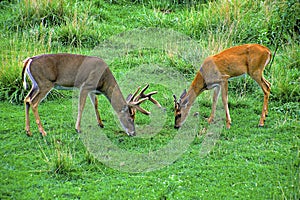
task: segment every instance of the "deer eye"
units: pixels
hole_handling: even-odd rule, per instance
[[[123,113],[127,112],[128,110],[128,106],[124,106],[121,111]]]

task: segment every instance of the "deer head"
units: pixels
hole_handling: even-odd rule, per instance
[[[176,95],[173,95],[174,99],[174,107],[175,123],[174,128],[179,129],[182,125],[186,119],[189,110],[188,110],[189,96],[188,97],[187,93],[185,89],[180,96],[180,98],[178,101]]]

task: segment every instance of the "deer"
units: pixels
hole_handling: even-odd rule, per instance
[[[186,92],[186,88],[180,96],[178,101],[176,95],[173,95],[174,99],[174,107],[175,123],[174,128],[179,129],[184,123],[195,100],[203,91],[214,89],[212,104],[212,108],[210,116],[207,120],[209,123],[213,122],[216,109],[216,104],[221,90],[222,102],[225,110],[226,118],[226,128],[230,130],[231,120],[228,104],[228,79],[246,74],[256,81],[263,91],[264,97],[262,111],[259,123],[259,128],[264,126],[265,119],[268,114],[268,103],[271,87],[270,82],[265,79],[263,75],[264,68],[267,66],[271,58],[271,52],[267,47],[257,44],[243,44],[245,45],[236,46],[229,48],[215,55],[207,57],[203,62],[199,70],[196,74],[194,79]]]
[[[57,54],[44,54],[28,58],[24,61],[22,73],[23,83],[25,89],[27,88],[26,79],[26,74],[32,83],[32,87],[28,94],[24,99],[25,109],[25,130],[28,136],[33,136],[30,130],[29,111],[31,106],[39,131],[43,137],[47,135],[44,129],[38,112],[38,105],[47,95],[53,88],[61,89],[72,88],[78,88],[79,90],[78,113],[75,128],[78,133],[81,133],[80,122],[87,97],[88,95],[94,108],[98,125],[103,128],[104,126],[98,110],[98,100],[96,95],[102,94],[108,99],[116,114],[120,122],[122,127],[129,136],[135,136],[135,127],[134,123],[136,110],[148,116],[150,112],[140,107],[140,104],[148,100],[149,100],[161,108],[161,105],[151,96],[157,93],[157,91],[151,92],[148,94],[144,94],[145,90],[149,87],[149,83],[141,91],[139,95],[140,86],[133,95],[131,94],[125,99],[116,80],[108,66],[101,58],[91,56],[63,53]]]

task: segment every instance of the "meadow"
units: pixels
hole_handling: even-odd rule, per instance
[[[0,1],[1,48],[0,87],[1,186],[0,199],[300,199],[300,131],[299,120],[300,112],[299,97],[300,93],[299,2],[295,0],[273,1],[232,1],[218,0],[214,1],[174,0],[99,0],[87,1],[73,0],[69,1],[53,0],[23,1]],[[32,137],[27,137],[24,129],[25,119],[23,100],[28,91],[23,88],[21,73],[23,59],[34,55],[61,52],[76,53],[99,56],[107,62],[122,90],[124,97],[138,87],[150,83],[149,91],[158,90],[154,97],[161,103],[163,110],[158,109],[148,101],[141,106],[153,112],[149,117],[137,112],[136,121],[137,135],[129,138],[121,127],[110,104],[104,96],[99,95],[99,109],[105,128],[98,128],[89,100],[86,106],[82,122],[83,133],[75,133],[78,91],[65,91],[53,89],[38,108],[47,136],[41,138],[31,111],[30,113]],[[205,119],[210,115],[212,94],[209,90],[199,96],[184,127],[178,130],[174,129],[173,94],[179,95],[192,81],[204,58],[232,46],[248,43],[258,43],[266,46],[273,52],[273,59],[263,74],[272,83],[269,104],[269,114],[263,128],[258,127],[263,99],[263,93],[257,84],[247,75],[229,80],[229,108],[233,123],[231,129],[225,129],[225,114],[219,99],[216,121],[209,125]]]

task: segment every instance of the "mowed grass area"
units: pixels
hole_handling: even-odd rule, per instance
[[[299,101],[300,87],[299,14],[299,2],[294,0],[282,1],[175,1],[160,0],[156,1],[104,0],[82,1],[43,0],[39,1],[0,1],[0,47],[0,156],[0,199],[296,199],[300,199],[300,130],[299,126],[300,106]],[[64,52],[103,56],[121,87],[124,97],[140,85],[150,84],[149,91],[157,90],[158,94],[154,96],[165,109],[159,111],[148,102],[141,106],[153,112],[150,117],[138,113],[136,117],[137,137],[128,137],[120,126],[108,101],[103,96],[99,96],[99,110],[105,126],[102,130],[97,126],[94,113],[88,99],[84,114],[81,135],[75,132],[77,105],[76,92],[54,90],[40,106],[39,111],[47,136],[43,138],[39,134],[33,114],[30,110],[32,137],[27,137],[24,129],[25,119],[23,100],[28,91],[23,90],[21,76],[22,62],[26,57],[40,54]],[[188,126],[178,130],[174,129],[173,93],[179,96],[183,89],[188,87],[205,57],[232,46],[246,43],[258,43],[267,46],[275,56],[272,66],[267,66],[264,75],[272,84],[268,116],[263,128],[258,127],[264,93],[250,77],[243,76],[229,81],[229,108],[233,124],[230,130],[225,129],[225,117],[220,98],[216,122],[210,125],[205,121],[211,110],[211,91],[207,91],[199,96],[189,117],[194,123],[187,122]],[[126,157],[110,164],[116,155],[107,153],[118,148]],[[169,145],[168,149],[156,157],[156,153]],[[108,148],[105,138],[112,144]],[[87,142],[95,142],[90,147]]]

